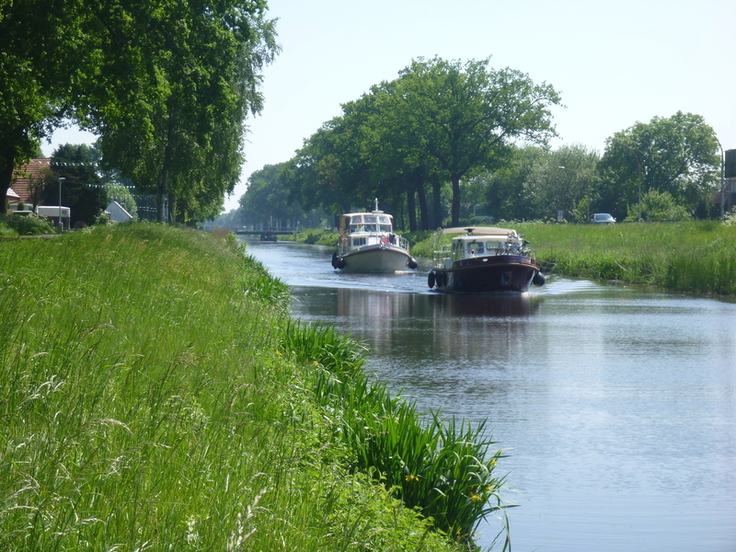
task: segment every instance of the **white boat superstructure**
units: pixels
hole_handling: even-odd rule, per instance
[[[408,240],[393,232],[393,217],[377,209],[372,212],[346,213],[340,217],[339,236],[338,244],[332,258],[333,268],[349,272],[393,272],[416,268],[418,263],[410,256]]]

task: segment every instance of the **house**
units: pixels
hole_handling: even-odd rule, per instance
[[[34,204],[32,196],[35,186],[44,181],[46,173],[51,170],[51,158],[38,158],[31,160],[25,165],[19,169],[16,169],[13,174],[13,183],[8,191],[8,199],[11,203]],[[15,198],[11,197],[11,191],[15,194]]]
[[[105,212],[109,215],[111,222],[125,222],[133,220],[133,216],[121,205],[117,201],[113,200],[107,205]]]

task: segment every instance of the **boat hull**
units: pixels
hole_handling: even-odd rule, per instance
[[[450,268],[435,268],[429,273],[428,280],[429,287],[437,291],[448,293],[481,293],[504,292],[527,292],[532,284],[540,285],[544,284],[544,278],[534,260],[528,257],[509,255],[495,255],[497,256],[478,257],[454,262]]]
[[[416,267],[416,262],[406,250],[389,244],[367,246],[351,251],[340,257],[333,256],[333,267],[340,269],[344,272],[381,272],[385,273],[401,271]]]

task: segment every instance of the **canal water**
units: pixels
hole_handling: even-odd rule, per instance
[[[525,295],[483,296],[448,296],[427,291],[425,265],[411,273],[391,275],[351,275],[334,272],[330,264],[331,249],[317,246],[248,242],[248,252],[292,287],[294,317],[309,321],[330,323],[369,345],[371,352],[367,369],[393,390],[416,401],[419,411],[441,410],[443,416],[486,421],[491,436],[510,456],[499,463],[500,472],[507,474],[506,502],[519,505],[509,510],[512,550],[516,552],[693,552],[736,552],[736,303],[669,294],[633,286],[602,285],[588,281],[549,277],[545,286]],[[493,518],[482,527],[478,543],[487,549],[501,526]]]

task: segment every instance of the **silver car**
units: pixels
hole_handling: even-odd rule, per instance
[[[612,215],[608,213],[595,213],[591,218],[590,222],[596,224],[600,224],[615,223],[616,219]]]

